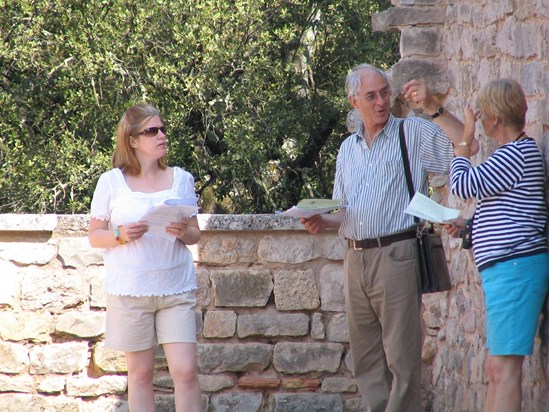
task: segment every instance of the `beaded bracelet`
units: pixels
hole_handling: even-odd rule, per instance
[[[121,229],[123,225],[119,225],[114,231],[114,235],[115,239],[118,243],[122,245],[126,243],[128,243],[120,237],[120,229]]]

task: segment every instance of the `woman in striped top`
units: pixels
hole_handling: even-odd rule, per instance
[[[465,109],[464,119],[465,123],[463,138],[454,151],[456,156],[451,164],[451,189],[453,194],[465,199],[477,198],[477,207],[473,217],[472,232],[472,242],[475,261],[481,275],[486,305],[486,337],[488,353],[486,364],[486,373],[488,380],[486,411],[520,411],[523,356],[532,354],[535,334],[543,302],[549,287],[549,257],[545,232],[547,213],[544,197],[544,169],[543,158],[534,140],[523,132],[527,107],[525,95],[520,85],[512,79],[499,79],[486,84],[479,93],[477,100],[479,112],[475,115],[469,107]],[[470,144],[474,135],[476,118],[480,119],[486,136],[494,138],[500,146],[485,162],[473,168],[470,161]],[[459,218],[449,233],[455,236],[465,222]]]

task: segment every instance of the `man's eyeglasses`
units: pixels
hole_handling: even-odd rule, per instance
[[[387,97],[391,96],[392,93],[390,89],[386,89],[379,92],[380,93],[373,92],[367,93],[367,94],[363,96],[355,95],[356,98],[363,99],[369,102],[374,102],[378,95],[381,96],[382,99],[386,99]]]
[[[147,137],[153,137],[157,136],[158,132],[159,131],[160,131],[164,134],[166,134],[166,130],[165,126],[160,126],[162,127],[152,127],[145,129],[137,134],[139,135],[143,135]]]

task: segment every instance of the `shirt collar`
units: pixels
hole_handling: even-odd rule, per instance
[[[382,137],[387,137],[394,136],[398,130],[399,124],[402,119],[399,119],[390,114],[387,122],[383,128],[375,138]],[[356,139],[357,143],[364,139],[364,125],[361,121],[359,128],[356,133]]]

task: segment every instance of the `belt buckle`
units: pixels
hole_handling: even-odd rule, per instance
[[[353,249],[356,251],[360,251],[364,249],[362,247],[358,247],[357,249],[356,245],[357,241],[353,240],[352,241]]]

